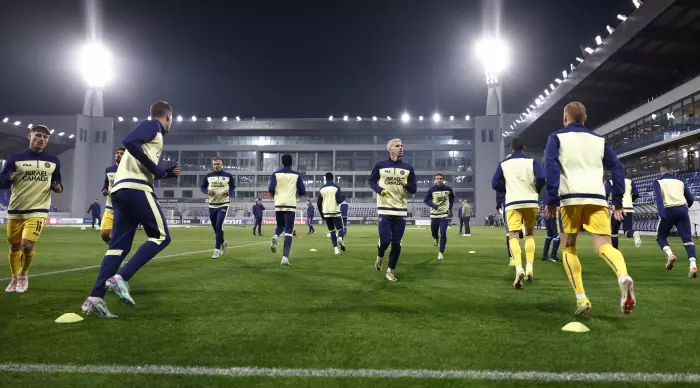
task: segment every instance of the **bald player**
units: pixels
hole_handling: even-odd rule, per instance
[[[580,315],[588,313],[592,309],[591,304],[585,293],[582,281],[581,267],[576,246],[576,239],[582,225],[591,234],[595,251],[615,272],[621,292],[620,307],[623,314],[630,314],[635,306],[634,283],[627,271],[625,260],[621,252],[613,247],[611,241],[610,215],[603,182],[604,168],[611,171],[613,184],[611,193],[612,197],[613,217],[618,221],[623,221],[625,214],[622,201],[625,185],[624,169],[611,146],[601,137],[584,126],[587,116],[585,106],[579,102],[572,102],[565,107],[563,120],[565,128],[551,134],[548,139],[545,152],[545,171],[547,186],[547,205],[545,213],[546,218],[557,217],[563,255],[563,265],[576,296],[577,304],[575,314]]]
[[[533,281],[533,270],[535,251],[534,227],[539,208],[539,193],[545,184],[544,173],[539,162],[523,154],[525,147],[523,138],[517,137],[512,139],[510,149],[512,153],[503,161],[499,164],[492,180],[492,188],[497,192],[505,192],[504,206],[508,235],[508,243],[516,273],[513,285],[517,289],[521,288],[524,280]],[[522,267],[521,248],[519,244],[519,234],[524,225],[526,264],[525,272]]]
[[[106,198],[106,202],[104,215],[100,225],[101,235],[104,242],[109,244],[111,239],[114,215],[110,194],[113,185],[117,170],[126,149],[122,147],[116,149],[115,154],[115,165],[108,167],[105,171],[105,179],[102,191],[102,193]]]
[[[279,236],[284,235],[284,241],[283,256],[281,261],[281,265],[290,265],[289,258],[294,232],[294,225],[296,210],[297,196],[302,196],[306,195],[306,191],[301,174],[291,169],[293,161],[292,156],[288,154],[284,154],[281,158],[283,168],[275,172],[271,175],[268,190],[274,200],[277,226],[271,240],[271,250],[274,254],[277,250],[278,240]]]
[[[401,160],[403,153],[403,146],[400,139],[396,138],[390,140],[387,144],[387,150],[389,154],[389,159],[376,163],[368,181],[370,188],[377,193],[377,209],[379,218],[378,225],[379,238],[378,253],[375,263],[375,270],[380,271],[383,265],[383,257],[390,244],[391,249],[386,279],[390,281],[397,281],[394,271],[398,262],[401,250],[401,241],[405,230],[407,213],[407,193],[415,194],[417,190],[417,184],[414,170],[411,165]]]
[[[153,190],[154,179],[176,178],[180,173],[179,163],[164,170],[158,166],[163,146],[163,136],[169,132],[172,122],[172,107],[166,102],[160,101],[153,104],[150,109],[151,120],[145,120],[129,133],[123,141],[126,151],[118,167],[111,193],[114,216],[113,238],[105,255],[96,282],[89,296],[82,305],[82,312],[102,318],[117,318],[107,308],[103,299],[108,287],[127,305],[134,306],[135,302],[131,296],[128,282],[138,270],[169,245],[171,239],[165,218]],[[148,238],[123,268],[118,268],[131,249],[134,237],[139,224],[141,224]]]
[[[223,225],[227,215],[231,196],[233,195],[235,188],[234,178],[230,173],[223,171],[223,163],[221,158],[218,156],[212,159],[212,163],[213,171],[205,175],[201,187],[201,192],[209,197],[208,208],[209,206],[210,220],[215,233],[215,248],[213,254],[212,259],[218,259],[225,254],[227,246],[224,236]]]
[[[22,293],[28,290],[28,272],[35,256],[34,247],[39,238],[51,205],[51,190],[59,194],[64,190],[61,181],[59,158],[44,152],[49,140],[50,132],[48,127],[41,125],[31,127],[28,137],[29,145],[27,150],[9,157],[3,170],[0,174],[0,189],[6,189],[11,188],[11,196],[7,211],[8,215],[7,234],[9,246],[8,254],[12,278],[5,291]]]

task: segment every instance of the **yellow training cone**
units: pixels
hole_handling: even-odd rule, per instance
[[[470,251],[467,253],[471,254],[475,254],[477,252],[473,251]]]
[[[585,332],[589,332],[590,330],[588,327],[583,324],[579,322],[571,322],[563,327],[562,326],[562,331],[581,333]]]
[[[317,250],[313,248],[309,249],[310,252],[317,252]]]
[[[83,321],[83,317],[77,314],[73,313],[65,313],[55,320],[56,323],[74,323],[78,322]]]

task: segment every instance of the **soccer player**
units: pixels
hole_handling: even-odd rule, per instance
[[[113,237],[103,260],[99,274],[90,295],[82,305],[82,312],[104,318],[117,318],[107,308],[103,299],[108,287],[127,305],[136,305],[130,294],[128,282],[138,270],[169,245],[171,239],[165,218],[153,190],[154,179],[167,179],[179,176],[180,168],[179,163],[164,170],[158,166],[163,144],[163,136],[169,132],[173,119],[171,105],[166,102],[160,101],[153,104],[150,109],[151,120],[145,120],[129,133],[123,141],[126,151],[118,168],[111,191],[114,216]],[[144,231],[149,238],[137,251],[129,261],[120,269],[120,265],[131,249],[138,224],[143,226]]]
[[[86,212],[86,214],[91,214],[92,223],[91,228],[91,229],[95,229],[95,223],[96,219],[97,221],[98,228],[101,223],[101,207],[99,201],[99,199],[95,199],[95,200],[88,208]]]
[[[115,154],[115,165],[106,168],[105,173],[105,179],[102,191],[102,195],[106,197],[105,213],[104,213],[100,227],[102,240],[103,239],[108,245],[111,240],[113,224],[113,209],[110,194],[114,181],[117,170],[126,149],[122,147],[116,149]]]
[[[271,251],[276,253],[279,235],[284,235],[284,247],[281,265],[290,265],[289,258],[290,251],[294,234],[294,223],[295,217],[297,196],[302,196],[306,195],[306,191],[301,174],[291,169],[293,161],[292,156],[288,154],[284,154],[281,158],[283,168],[273,173],[271,176],[268,190],[274,199],[276,215],[277,226],[271,242]]]
[[[335,255],[340,255],[339,245],[342,251],[347,250],[343,241],[344,236],[344,232],[340,210],[340,205],[344,199],[340,188],[333,180],[333,175],[330,171],[325,174],[326,181],[325,185],[320,189],[317,202],[319,213],[322,219],[326,221],[330,233],[330,237],[334,250]]]
[[[0,177],[0,189],[11,189],[10,201],[7,210],[8,215],[7,232],[9,247],[8,255],[12,278],[5,292],[26,292],[28,288],[28,272],[35,256],[34,246],[40,235],[51,204],[51,190],[60,194],[63,190],[60,172],[60,163],[57,157],[44,152],[49,140],[50,134],[49,128],[43,125],[36,125],[31,128],[28,135],[29,143],[28,149],[20,153],[9,156]]]
[[[454,203],[454,194],[452,188],[444,183],[444,174],[439,173],[435,175],[435,184],[428,191],[424,200],[424,203],[431,208],[430,212],[431,222],[431,230],[434,246],[438,245],[438,229],[439,231],[439,247],[438,260],[443,260],[447,237],[447,228],[452,217],[452,210]]]
[[[516,274],[513,285],[517,289],[521,288],[524,280],[532,283],[533,277],[533,267],[535,252],[534,228],[539,207],[539,193],[544,185],[544,173],[539,162],[526,156],[523,152],[525,148],[523,138],[517,137],[512,139],[510,147],[512,154],[500,163],[492,179],[492,188],[498,192],[505,192],[504,208],[509,240],[509,246],[515,268]],[[521,249],[519,243],[519,233],[524,227],[525,231],[526,270],[522,269]]]
[[[390,244],[391,249],[386,279],[390,281],[397,281],[394,271],[398,262],[401,250],[401,241],[405,230],[407,213],[407,193],[415,194],[417,190],[417,184],[414,170],[411,165],[401,160],[403,153],[403,145],[400,139],[394,138],[388,142],[387,149],[391,158],[376,163],[369,178],[368,182],[373,191],[377,193],[377,209],[379,217],[378,226],[379,238],[378,253],[374,268],[378,271],[382,269],[384,255]]]
[[[624,170],[612,147],[602,138],[584,126],[587,117],[584,105],[579,102],[571,102],[564,109],[564,128],[551,134],[548,139],[545,152],[545,170],[547,189],[546,218],[558,217],[557,222],[563,247],[563,256],[564,268],[576,295],[577,307],[574,314],[581,315],[591,311],[591,304],[585,293],[582,281],[581,266],[577,253],[576,240],[581,226],[591,233],[595,251],[615,272],[621,292],[620,306],[623,313],[630,314],[635,306],[634,283],[627,271],[625,260],[621,252],[612,246],[608,204],[603,183],[604,168],[611,171],[613,180],[612,193],[613,216],[619,221],[623,220],[625,213],[622,207],[622,199],[624,192]]]
[[[553,216],[549,218],[545,217],[544,221],[547,235],[545,239],[542,257],[541,260],[544,261],[549,260],[553,262],[558,262],[557,254],[560,243],[560,239],[559,234],[557,229],[556,220]],[[545,189],[544,197],[544,201],[545,205],[548,202],[547,197],[547,193]],[[551,244],[551,252],[548,256],[550,246]]]
[[[639,232],[634,230],[633,217],[635,211],[633,201],[639,197],[639,193],[636,185],[631,179],[625,178],[625,188],[622,200],[622,205],[625,212],[624,219],[622,223],[624,235],[628,238],[633,237],[637,248],[641,247],[642,241]],[[610,217],[612,237],[612,246],[617,249],[619,241],[618,234],[621,223],[613,217]],[[612,180],[608,180],[605,185],[606,199],[609,199],[612,188],[613,182]]]
[[[308,200],[307,209],[307,224],[309,228],[309,230],[308,235],[312,235],[315,234],[315,230],[313,226],[313,221],[315,209],[313,205],[311,200]],[[319,212],[320,214],[320,210],[319,208]]]
[[[340,205],[340,211],[343,224],[343,230],[344,236],[347,236],[348,214],[349,216],[349,205],[346,201],[346,199],[344,199],[342,203]]]
[[[226,253],[227,243],[224,239],[223,225],[227,214],[231,196],[233,195],[235,188],[235,179],[230,173],[223,171],[223,163],[221,158],[217,156],[212,159],[212,166],[214,170],[205,175],[204,179],[201,185],[201,191],[209,196],[209,206],[210,220],[215,233],[215,248],[213,254],[212,259],[218,259]]]
[[[256,233],[256,226],[257,228],[257,235],[262,237],[261,227],[263,219],[263,212],[265,208],[262,204],[262,199],[258,198],[256,203],[252,209],[252,213],[254,217],[253,234],[255,237]]]
[[[654,182],[654,195],[660,218],[657,230],[657,241],[662,250],[667,254],[667,260],[666,269],[671,271],[677,258],[669,246],[667,239],[671,229],[675,226],[682,240],[689,259],[690,267],[688,277],[697,278],[696,250],[691,235],[691,225],[688,210],[693,204],[693,195],[683,181],[674,176],[668,163],[662,163],[660,169],[662,176]]]

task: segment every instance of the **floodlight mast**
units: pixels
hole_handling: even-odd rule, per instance
[[[505,154],[504,143],[504,115],[502,105],[502,75],[509,63],[509,51],[507,46],[503,41],[496,37],[485,37],[476,44],[476,55],[484,67],[488,89],[486,113],[487,116],[499,116],[499,129],[500,133],[497,137],[499,141],[499,156],[502,160]]]
[[[112,78],[113,74],[112,69],[112,55],[102,44],[96,41],[91,41],[82,48],[79,58],[79,67],[88,87],[86,91],[83,109],[83,115],[94,117],[104,117],[103,96],[103,89]]]

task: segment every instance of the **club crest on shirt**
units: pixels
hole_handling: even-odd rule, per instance
[[[44,165],[46,168],[50,168],[50,163],[46,162]]]
[[[405,171],[403,170],[401,170],[400,173],[401,175],[405,175]]]

